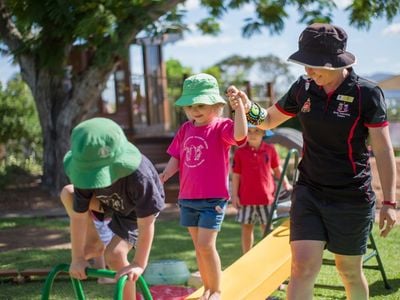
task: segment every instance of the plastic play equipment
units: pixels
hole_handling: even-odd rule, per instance
[[[149,285],[183,285],[187,282],[190,275],[189,269],[184,261],[178,260],[162,260],[149,263],[143,275],[144,278]]]
[[[272,134],[268,135],[263,139],[268,143],[278,144],[283,146],[288,149],[295,149],[300,153],[301,153],[303,145],[303,140],[301,131],[292,128],[286,127],[280,127],[273,129]]]
[[[222,290],[221,299],[226,300],[239,299],[243,300],[266,299],[268,295],[274,292],[278,286],[288,278],[290,273],[290,267],[291,255],[289,243],[289,223],[287,219],[283,224],[278,227],[249,251],[241,257],[225,270],[223,271],[221,288]],[[198,299],[203,293],[203,288],[200,288],[185,299],[190,300]]]
[[[61,272],[68,273],[70,265],[68,264],[60,264],[55,266],[49,274],[46,279],[41,298],[42,300],[46,300],[50,299],[50,295],[55,277]],[[99,278],[99,277],[114,278],[116,272],[109,270],[102,270],[87,268],[86,272],[88,277],[92,277]],[[70,277],[71,281],[75,294],[76,299],[81,300],[86,300],[85,295],[82,286],[81,281],[77,279]],[[119,279],[115,286],[114,297],[115,300],[123,300],[123,291],[127,278],[127,274]],[[153,300],[152,296],[146,282],[142,276],[140,276],[137,282],[137,285],[141,291],[144,300]]]

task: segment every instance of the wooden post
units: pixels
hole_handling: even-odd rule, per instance
[[[170,130],[171,126],[171,122],[170,107],[168,98],[167,87],[167,82],[166,67],[164,62],[163,61],[162,48],[162,44],[160,44],[159,47],[159,61],[160,71],[161,79],[160,77],[161,83],[160,85],[161,89],[162,102],[163,114],[163,123],[164,131],[166,132]]]
[[[246,93],[249,99],[253,98],[252,97],[251,89],[251,85],[250,81],[245,81]]]
[[[273,83],[271,82],[267,82],[266,85],[266,99],[267,103],[266,107],[272,106],[275,100],[274,98]]]

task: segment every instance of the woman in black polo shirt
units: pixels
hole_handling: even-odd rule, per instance
[[[235,106],[240,99],[245,103],[248,121],[265,130],[275,127],[289,119],[296,116],[301,123],[304,142],[302,159],[299,165],[299,178],[294,188],[290,218],[290,236],[292,255],[292,263],[290,280],[287,292],[287,299],[312,300],[314,283],[322,264],[323,250],[326,248],[335,254],[336,266],[345,286],[347,299],[359,300],[368,299],[368,285],[362,270],[362,257],[365,253],[369,235],[374,221],[376,197],[371,187],[371,174],[369,162],[370,153],[367,147],[368,138],[376,160],[383,193],[383,206],[380,212],[380,223],[381,235],[385,237],[396,222],[395,182],[396,182],[394,154],[389,134],[385,100],[381,89],[375,84],[358,76],[352,68],[356,61],[355,56],[346,50],[347,34],[342,28],[333,25],[316,23],[308,26],[299,37],[299,50],[290,56],[288,60],[304,66],[307,75],[299,78],[276,104],[265,110],[255,103],[251,102],[243,92],[237,91],[230,99],[231,106]]]

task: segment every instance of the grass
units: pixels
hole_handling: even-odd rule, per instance
[[[400,238],[400,226],[396,226],[387,239],[379,238],[376,225],[374,231],[375,241],[383,261],[389,282],[393,290],[385,290],[380,271],[366,269],[365,273],[370,285],[370,300],[395,300],[400,299],[400,261],[398,257],[398,242]],[[151,254],[151,261],[167,259],[177,259],[185,261],[192,272],[196,270],[195,256],[191,240],[185,229],[179,226],[177,220],[172,221],[158,221],[155,238]],[[70,263],[70,251],[66,249],[26,249],[16,251],[0,252],[0,270],[9,269],[15,269],[22,270],[30,268],[50,268],[60,263]],[[224,222],[222,230],[218,238],[218,248],[221,258],[223,268],[227,267],[240,257],[241,253],[240,246],[240,226],[229,216]],[[18,285],[6,279],[0,280],[0,299],[40,299],[41,291],[45,279],[40,277]],[[317,280],[317,286],[314,293],[315,299],[345,299],[345,294],[340,280],[334,267],[324,265]],[[31,219],[18,218],[14,219],[0,219],[0,230],[20,227],[43,227],[68,231],[68,225],[66,220],[35,218]],[[98,286],[94,279],[84,282],[84,288],[87,299],[112,299],[113,286]],[[54,299],[75,299],[67,277],[63,277],[54,284],[54,290],[62,291],[62,295],[58,296],[54,295]],[[277,291],[274,295],[284,299],[285,295],[284,291]],[[367,264],[375,264],[377,260],[373,257]],[[319,287],[324,284],[330,287]],[[330,257],[328,252],[325,257]],[[261,238],[258,233],[257,238]]]

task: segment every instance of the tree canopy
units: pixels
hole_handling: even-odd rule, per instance
[[[8,81],[4,90],[0,83],[0,149],[2,146],[5,153],[0,153],[0,159],[6,159],[11,157],[11,152],[14,156],[18,156],[26,160],[30,155],[39,155],[41,148],[41,132],[39,124],[37,112],[35,108],[32,96],[26,84],[18,76]]]

